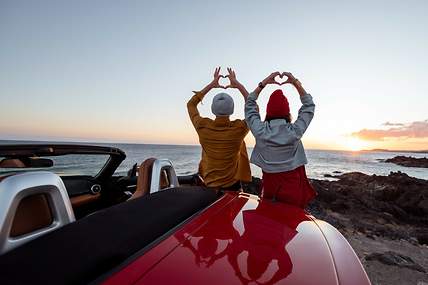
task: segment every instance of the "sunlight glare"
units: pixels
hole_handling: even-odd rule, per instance
[[[344,148],[350,151],[360,151],[366,149],[367,149],[368,145],[367,142],[364,141],[360,139],[354,137],[351,137],[347,138]]]

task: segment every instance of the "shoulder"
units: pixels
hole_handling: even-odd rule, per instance
[[[214,121],[212,119],[204,117],[201,117],[197,122],[197,128],[207,127],[208,126],[212,125]]]
[[[204,124],[212,124],[214,121],[211,119],[206,117],[202,117],[201,119],[201,123]]]
[[[248,127],[246,121],[241,119],[237,119],[231,122],[232,124],[232,126],[237,127],[248,129]]]

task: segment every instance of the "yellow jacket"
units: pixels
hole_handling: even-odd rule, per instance
[[[251,181],[251,174],[248,156],[244,138],[248,134],[249,130],[244,120],[238,120],[230,121],[228,117],[218,117],[214,120],[201,117],[198,111],[197,106],[203,96],[197,92],[189,101],[187,105],[189,116],[198,134],[200,143],[202,147],[202,155],[199,167],[199,173],[204,180],[205,184],[210,187],[229,187],[239,181],[247,182]]]

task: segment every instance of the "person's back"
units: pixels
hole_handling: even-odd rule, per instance
[[[269,99],[266,111],[266,118],[264,122],[261,120],[256,100],[261,91],[266,84],[277,84],[274,78],[281,73],[275,72],[262,81],[252,94],[249,95],[246,102],[245,111],[247,123],[256,139],[256,144],[251,157],[251,162],[255,164],[261,168],[263,172],[263,184],[262,197],[276,200],[295,205],[304,208],[310,200],[314,198],[316,194],[309,182],[306,175],[305,166],[307,160],[301,139],[309,125],[314,115],[315,105],[311,97],[303,88],[299,81],[292,76],[291,73],[286,73],[288,79],[286,83],[290,83],[298,90],[302,104],[297,120],[292,123],[288,100],[280,89],[273,92]]]
[[[199,173],[207,186],[214,187],[228,187],[233,186],[241,181],[251,181],[251,175],[248,157],[244,139],[249,130],[244,120],[238,120],[230,121],[229,117],[233,112],[234,107],[232,98],[228,94],[224,93],[217,94],[213,99],[212,110],[216,116],[215,120],[201,117],[197,109],[197,105],[209,90],[218,86],[219,70],[216,70],[214,81],[201,91],[195,93],[188,103],[187,106],[190,118],[197,132],[202,149],[202,155],[199,167]]]
[[[253,134],[256,140],[255,149],[252,156],[251,162],[262,167],[264,172],[275,173],[292,170],[307,163],[307,159],[301,138],[313,117],[314,111],[314,105],[310,95],[307,94],[301,97],[303,105],[299,112],[299,118],[293,123],[285,118],[269,118],[263,122],[260,122],[257,127],[252,128]],[[271,106],[278,106],[282,96],[286,100],[281,90],[276,90],[270,98]],[[277,100],[274,98],[280,98]]]

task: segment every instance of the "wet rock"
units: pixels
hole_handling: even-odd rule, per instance
[[[241,185],[244,192],[260,196],[261,195],[262,185],[262,179],[256,177],[252,177],[252,182],[246,183],[243,182]]]
[[[385,162],[388,162],[407,167],[413,167],[428,168],[428,158],[424,157],[425,158],[418,158],[403,156],[395,156],[395,157],[388,159],[385,160]]]
[[[428,204],[428,181],[411,177],[404,173],[398,172],[391,172],[388,176],[368,175],[357,172],[352,172],[339,175],[337,181],[319,180],[311,180],[312,185],[319,195],[308,206],[307,210],[318,218],[326,220],[330,219],[333,226],[337,226],[337,219],[331,219],[331,212],[341,214],[349,219],[340,220],[340,227],[351,230],[357,230],[363,233],[394,239],[404,239],[410,241],[411,237],[419,239],[419,243],[426,241],[425,234],[417,234],[428,228],[428,217],[426,213]]]
[[[375,260],[387,265],[402,267],[407,268],[424,273],[428,272],[420,265],[414,262],[410,257],[391,251],[386,251],[388,252],[380,253],[373,253],[366,256],[365,259],[369,261],[374,260]]]
[[[332,203],[330,207],[333,211],[342,212],[343,212],[348,209],[349,209],[349,206],[343,201],[336,201]]]
[[[428,214],[428,199],[421,199],[418,204],[418,206],[421,210],[422,211],[426,214]]]
[[[416,238],[419,243],[419,244],[424,245],[422,244],[428,245],[428,229],[418,229],[420,230],[416,231]]]

